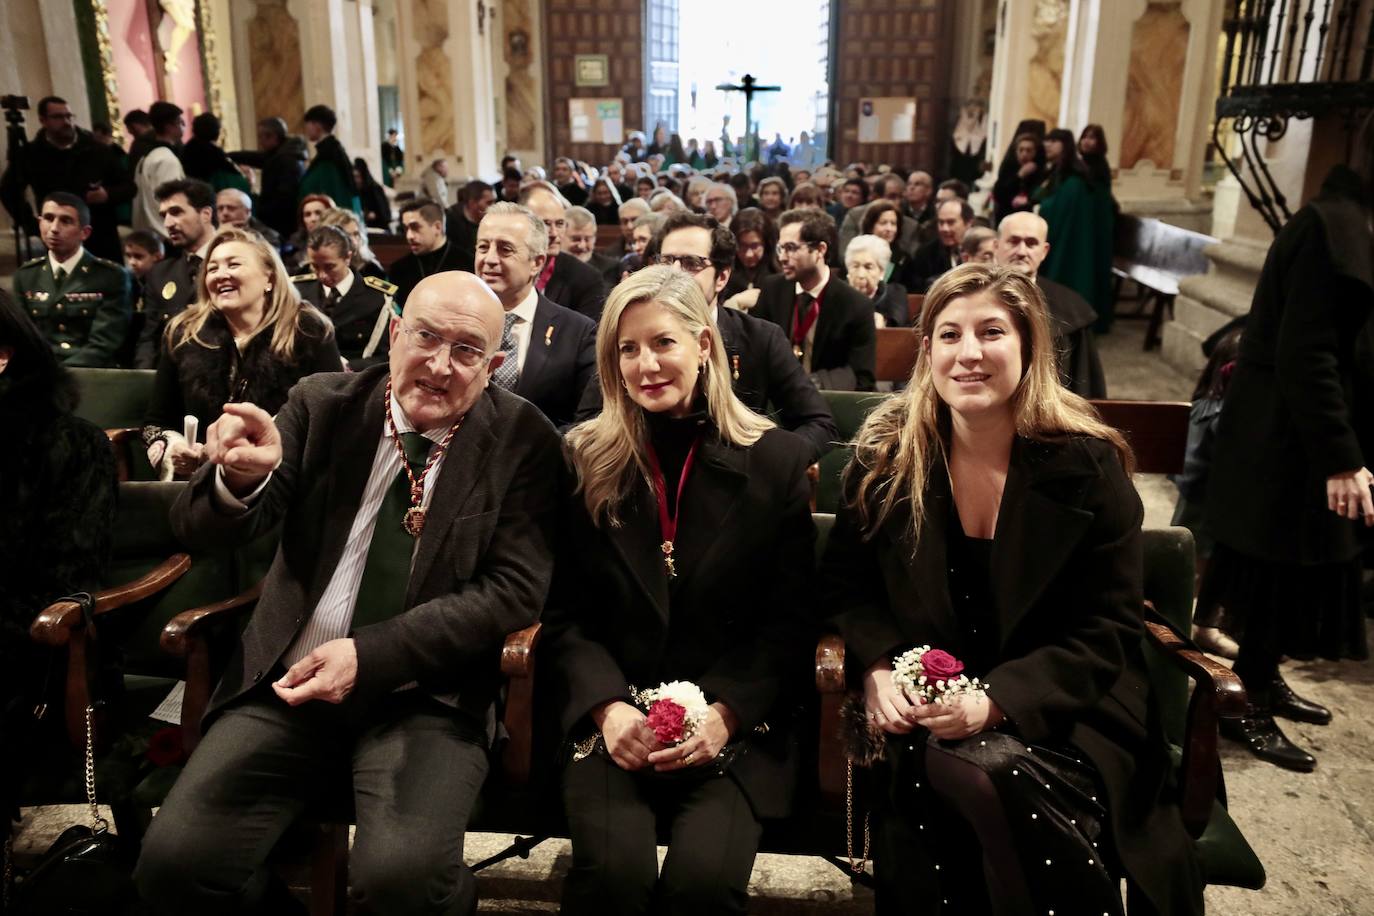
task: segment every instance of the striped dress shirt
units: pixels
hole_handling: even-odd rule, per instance
[[[282,658],[283,665],[288,668],[319,646],[331,640],[348,636],[359,586],[362,578],[377,516],[386,493],[402,470],[402,460],[391,436],[386,420],[378,443],[360,504],[354,518],[338,564],[307,622]],[[222,467],[216,474],[216,493],[227,509],[245,511],[266,487],[266,481],[242,500],[235,498],[224,483]],[[435,461],[426,475],[422,506],[428,508],[438,475],[446,458],[446,454]],[[393,393],[391,400],[391,413],[399,433],[414,431]],[[437,444],[449,432],[446,427],[422,433]]]

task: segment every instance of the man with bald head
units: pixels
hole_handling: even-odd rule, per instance
[[[1034,212],[1015,212],[1004,217],[999,225],[994,258],[999,265],[1015,269],[1034,279],[1044,295],[1047,303],[1059,361],[1060,378],[1063,386],[1087,398],[1106,398],[1105,376],[1092,331],[1097,315],[1091,305],[1074,290],[1038,275],[1038,270],[1049,251],[1047,222]]]
[[[599,319],[607,292],[602,274],[564,249],[565,235],[567,228],[566,211],[570,204],[552,183],[539,180],[525,188],[520,194],[519,203],[543,220],[547,229],[547,258],[535,280],[535,288],[550,301],[585,315],[594,321]]]
[[[349,864],[351,899],[356,913],[475,913],[475,883],[463,863],[464,832],[485,773],[505,635],[533,624],[545,601],[552,569],[553,517],[564,470],[558,435],[536,407],[490,382],[501,363],[502,305],[490,288],[473,274],[443,271],[418,283],[392,329],[389,362],[352,374],[325,373],[303,379],[275,419],[250,403],[229,404],[207,432],[207,458],[172,510],[173,528],[191,549],[225,549],[280,530],[278,550],[238,648],[205,713],[203,739],[146,835],[136,877],[145,900],[162,913],[296,912],[301,910],[264,864],[269,850],[310,801],[331,798],[321,787],[351,785],[358,829]]]
[[[256,232],[275,248],[280,246],[280,236],[275,230],[258,220],[253,214],[253,202],[251,197],[240,189],[226,188],[217,193],[215,200],[218,223],[221,228],[230,225]]]

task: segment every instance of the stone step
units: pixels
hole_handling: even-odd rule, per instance
[[[1201,348],[1205,335],[1201,335],[1177,321],[1165,323],[1162,332],[1161,357],[1169,366],[1190,377],[1195,378],[1199,376],[1206,363]]]
[[[1233,316],[1187,295],[1180,294],[1176,299],[1174,305],[1174,320],[1169,324],[1177,324],[1186,328],[1201,339],[1205,339],[1229,321]]]
[[[1242,288],[1252,295],[1268,251],[1268,244],[1257,240],[1241,239],[1226,239],[1205,248],[1204,253],[1212,263],[1210,274],[1223,281]]]
[[[1254,286],[1253,281],[1248,288],[1213,274],[1206,274],[1183,278],[1179,283],[1179,297],[1187,297],[1202,305],[1221,313],[1228,318],[1248,313],[1253,296]]]

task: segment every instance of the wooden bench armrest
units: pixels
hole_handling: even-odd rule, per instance
[[[1190,647],[1173,630],[1162,624],[1147,620],[1146,625],[1147,633],[1152,643],[1164,652],[1173,663],[1194,679],[1199,689],[1209,692],[1215,705],[1216,715],[1223,718],[1237,718],[1243,716],[1246,708],[1246,691],[1242,681],[1231,669],[1209,657],[1199,650]]]
[[[806,476],[809,486],[809,503],[811,511],[814,513],[816,508],[820,477],[819,463],[813,463],[806,468]]]
[[[152,596],[171,586],[190,568],[191,560],[187,554],[179,553],[168,558],[136,580],[98,591],[92,595],[95,603],[93,613],[99,615]],[[40,612],[30,626],[30,635],[36,642],[52,647],[67,646],[74,632],[85,626],[80,602],[64,598],[53,603]]]
[[[500,664],[502,675],[508,678],[526,678],[534,676],[534,653],[542,634],[542,624],[536,623],[528,627],[510,634],[506,637],[502,651]]]
[[[815,656],[816,688],[820,696],[817,772],[819,790],[824,806],[833,811],[843,811],[846,780],[846,756],[843,737],[842,708],[846,699],[845,648],[843,638],[837,634],[823,634],[818,640]]]
[[[1218,716],[1233,718],[1244,714],[1246,707],[1245,689],[1240,679],[1229,669],[1193,648],[1166,623],[1147,619],[1145,623],[1148,637],[1172,662],[1196,681],[1188,707],[1179,778],[1179,807],[1185,826],[1194,838],[1201,836],[1209,823],[1214,803],[1223,791],[1221,769],[1218,753]],[[1148,613],[1157,614],[1152,606],[1147,602]]]
[[[178,614],[165,625],[160,638],[160,644],[163,650],[177,657],[187,657],[191,652],[195,641],[203,639],[208,627],[221,620],[251,612],[261,594],[261,581],[233,598],[184,611]]]
[[[845,645],[842,637],[837,634],[823,634],[818,641],[815,657],[815,667],[816,689],[821,694],[843,694],[846,688],[845,671]]]
[[[503,677],[507,678],[507,689],[502,721],[509,738],[501,755],[506,784],[521,788],[529,783],[532,768],[533,744],[533,701],[535,662],[535,653],[542,630],[541,624],[536,624],[508,635],[503,646],[500,665]]]
[[[124,444],[132,439],[141,446],[141,438],[142,430],[138,427],[125,427],[121,428],[109,428],[105,431],[115,458],[117,478],[118,482],[125,482],[131,479],[131,471],[128,452]]]
[[[64,716],[68,739],[75,748],[83,747],[85,742],[85,712],[96,696],[93,680],[100,668],[86,630],[82,602],[65,597],[49,605],[36,616],[30,627],[30,637],[39,644],[64,650],[66,668],[64,678],[65,689]],[[153,596],[170,587],[190,568],[191,560],[187,554],[179,553],[168,558],[136,580],[93,593],[93,615],[104,614]],[[96,734],[99,742],[103,717],[97,717]]]

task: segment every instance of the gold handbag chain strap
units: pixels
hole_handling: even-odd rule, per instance
[[[863,846],[861,858],[856,861],[854,857],[854,809],[853,762],[846,758],[846,808],[847,858],[851,873],[862,874],[866,871],[870,853],[870,831],[869,814],[865,812],[863,822]]]
[[[109,830],[109,823],[100,813],[97,803],[94,760],[94,747],[93,706],[87,705],[85,712],[85,785],[92,821],[92,828],[95,833],[103,833]]]

